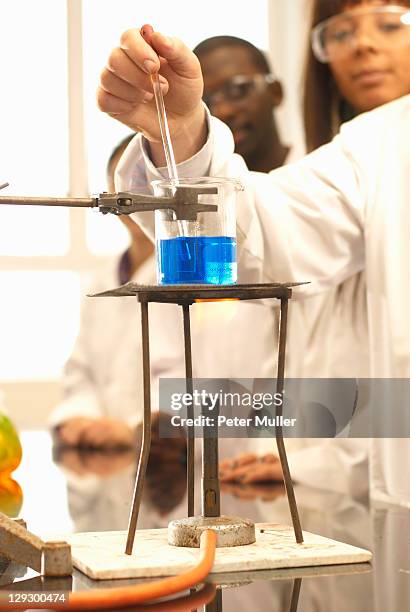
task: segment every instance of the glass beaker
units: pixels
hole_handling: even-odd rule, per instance
[[[218,210],[198,213],[196,221],[177,220],[173,211],[169,209],[155,211],[155,229],[157,276],[158,284],[207,284],[224,285],[235,284],[237,280],[236,235],[236,196],[238,191],[243,190],[241,183],[235,179],[208,177],[154,181],[152,185],[156,196],[172,196],[176,186],[201,187],[213,187],[217,189],[217,194],[199,194],[198,203],[213,204],[218,205]]]

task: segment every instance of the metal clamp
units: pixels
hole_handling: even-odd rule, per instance
[[[180,186],[175,188],[175,192],[173,196],[169,197],[160,197],[149,195],[137,194],[130,192],[121,192],[117,194],[102,193],[98,198],[98,206],[101,213],[112,213],[117,215],[128,214],[139,212],[159,210],[173,210],[177,220],[191,220],[195,221],[198,213],[202,212],[217,211],[217,205],[211,204],[200,204],[198,201],[198,196],[204,194],[217,194],[217,188],[211,187],[188,187]]]
[[[174,211],[177,220],[190,220],[195,221],[199,212],[216,212],[219,207],[215,204],[198,203],[198,196],[205,194],[217,194],[219,190],[215,187],[176,186],[174,194],[168,198],[130,192],[110,193],[104,192],[95,197],[83,198],[62,198],[40,197],[10,196],[0,196],[0,205],[24,205],[57,206],[87,208],[98,208],[103,214],[128,215],[133,213],[169,209]],[[0,185],[0,190],[9,184]]]

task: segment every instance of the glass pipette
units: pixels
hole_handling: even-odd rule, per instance
[[[174,154],[170,135],[165,106],[160,84],[158,71],[152,74],[151,73],[151,78],[156,105],[162,140],[166,161],[169,178],[178,183],[178,177]]]
[[[167,119],[165,106],[160,84],[158,72],[156,72],[151,74],[151,79],[156,105],[162,141],[169,178],[173,181],[175,185],[179,184],[177,169],[170,134],[169,127]],[[178,232],[181,236],[186,236],[188,233],[186,225],[186,222],[177,220]]]

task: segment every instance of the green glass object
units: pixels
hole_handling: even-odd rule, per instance
[[[21,461],[22,455],[22,449],[16,430],[8,417],[0,413],[0,475],[9,474],[17,468]]]

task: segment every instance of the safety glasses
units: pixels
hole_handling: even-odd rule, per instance
[[[365,36],[371,39],[373,43],[382,48],[393,46],[403,47],[410,46],[410,9],[402,6],[386,5],[369,8],[359,8],[336,15],[318,24],[312,31],[311,36],[312,47],[316,58],[323,63],[334,61],[348,55],[358,47],[360,37]]]
[[[218,103],[228,101],[232,103],[239,103],[250,97],[257,92],[263,91],[269,84],[274,82],[276,78],[271,74],[257,74],[253,75],[237,75],[228,80],[219,88],[211,92],[204,93],[203,98],[206,105],[210,108]]]

